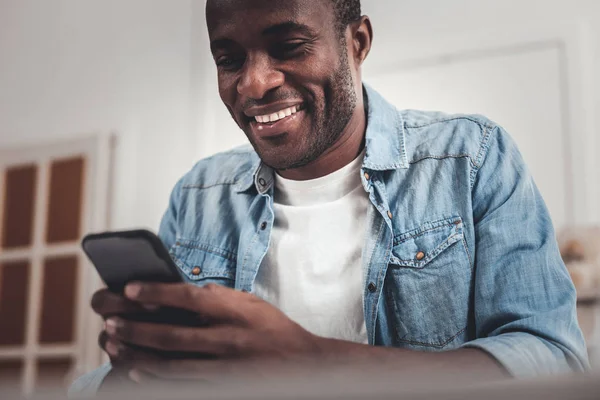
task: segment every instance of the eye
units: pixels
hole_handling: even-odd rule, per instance
[[[280,58],[290,58],[304,54],[306,50],[306,46],[307,42],[302,40],[295,40],[293,41],[288,41],[279,43],[274,47],[272,52],[275,57]]]
[[[237,58],[228,56],[225,56],[217,58],[216,63],[217,67],[220,68],[227,70],[232,70],[240,68],[243,64],[244,63],[244,59],[240,57]]]

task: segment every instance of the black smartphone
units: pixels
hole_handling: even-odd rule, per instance
[[[184,281],[169,253],[158,236],[148,230],[134,230],[118,232],[108,232],[97,234],[89,234],[82,240],[82,247],[85,253],[110,291],[118,294],[122,294],[126,285],[131,282],[178,283],[183,283]],[[192,326],[204,325],[203,321],[195,314],[189,311],[178,309],[162,307],[155,311],[147,311],[125,316],[128,319],[137,321]]]
[[[110,291],[121,294],[126,285],[132,281],[147,282],[177,283],[183,281],[178,269],[174,263],[159,237],[147,230],[135,230],[119,232],[109,232],[87,235],[82,242],[83,250],[93,264]]]

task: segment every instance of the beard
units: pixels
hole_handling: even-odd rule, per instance
[[[307,149],[301,154],[290,157],[278,166],[277,170],[293,169],[302,167],[316,160],[330,148],[341,136],[351,119],[357,104],[357,98],[349,62],[347,50],[344,45],[342,52],[340,66],[334,73],[333,77],[326,85],[324,89],[324,104],[315,104],[313,111],[313,129],[306,141]]]
[[[261,146],[259,142],[253,138],[251,131],[245,132],[252,145],[264,164],[278,171],[300,168],[316,160],[335,144],[342,135],[353,115],[358,102],[358,98],[355,89],[346,47],[344,44],[341,48],[340,64],[323,87],[323,97],[315,98],[312,104],[307,105],[306,111],[311,118],[309,131],[299,138],[294,143],[268,149]],[[290,92],[277,94],[277,100],[283,100],[288,98],[295,99],[301,97],[298,93]]]

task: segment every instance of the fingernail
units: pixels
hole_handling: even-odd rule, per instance
[[[128,375],[129,375],[129,378],[134,382],[138,384],[140,384],[142,379],[140,374],[139,374],[137,370],[131,370]]]
[[[106,350],[108,354],[114,357],[118,356],[119,351],[118,347],[114,342],[110,341],[109,340],[106,344]]]
[[[125,295],[130,298],[132,299],[136,299],[141,291],[141,285],[136,283],[134,283],[126,286],[125,291]]]
[[[120,323],[117,319],[113,318],[110,318],[106,320],[105,325],[105,329],[107,333],[111,335],[115,335],[118,327]]]

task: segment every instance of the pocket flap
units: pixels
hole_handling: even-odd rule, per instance
[[[176,264],[190,281],[200,281],[206,279],[226,279],[235,280],[236,256],[232,253],[212,246],[193,241],[179,239],[171,250],[171,256]]]
[[[416,229],[401,234],[395,237],[390,263],[400,266],[414,268],[423,268],[449,246],[463,239],[463,222],[460,216],[427,223]]]

